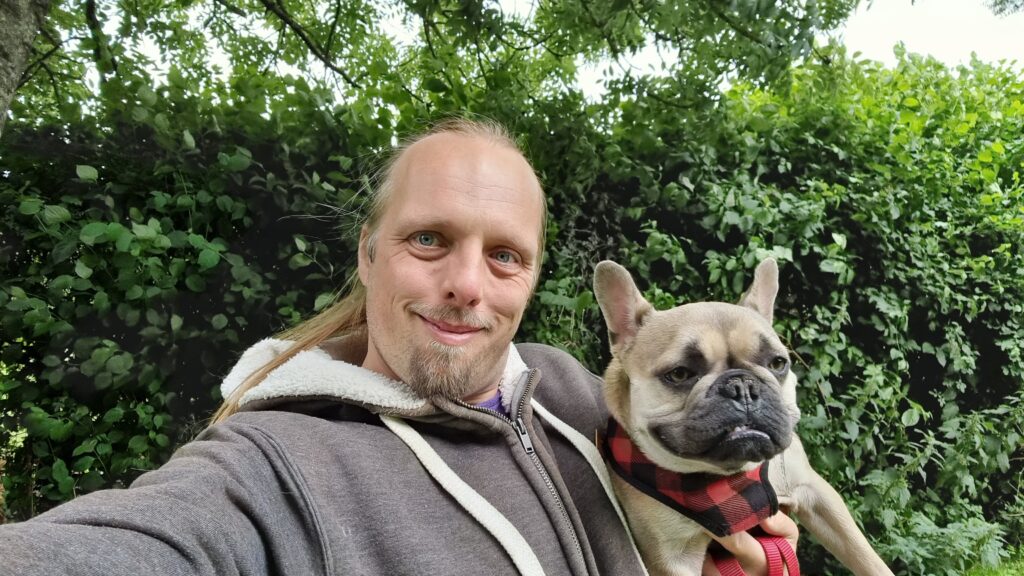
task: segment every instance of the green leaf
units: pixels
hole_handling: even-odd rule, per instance
[[[71,436],[75,424],[71,421],[54,421],[49,429],[49,435],[50,439],[56,442],[63,442]]]
[[[155,238],[158,232],[147,224],[132,223],[132,233],[141,240],[151,240]]]
[[[424,83],[424,88],[432,92],[439,93],[447,92],[449,89],[448,85],[440,79],[435,77],[432,77],[427,79]]]
[[[195,142],[193,137],[188,129],[184,129],[182,135],[182,139],[183,145],[187,150],[191,150],[195,149]]]
[[[35,198],[28,198],[21,201],[19,205],[19,213],[26,215],[32,215],[36,214],[43,209],[44,203],[42,200]]]
[[[63,274],[54,279],[49,283],[48,287],[53,290],[63,292],[69,289],[72,285],[73,278],[69,275]]]
[[[216,330],[220,330],[226,327],[228,323],[227,317],[223,314],[216,314],[211,320],[211,324]]]
[[[46,205],[43,210],[41,218],[46,225],[51,225],[58,224],[69,221],[72,217],[72,216],[69,210],[63,206],[53,205]]]
[[[220,254],[214,250],[208,248],[202,250],[197,258],[197,262],[200,268],[204,270],[209,269],[215,266],[220,262]]]
[[[316,298],[314,305],[314,310],[319,311],[329,305],[333,303],[335,299],[335,295],[332,293],[320,293]]]
[[[59,482],[65,479],[69,478],[69,471],[67,466],[63,459],[56,459],[51,468],[51,475],[52,479]]]
[[[88,182],[95,182],[98,178],[98,172],[94,167],[87,165],[76,165],[76,173],[79,179]]]
[[[127,353],[121,353],[113,356],[107,360],[105,367],[112,375],[118,375],[126,373],[133,366],[134,361],[131,355]]]
[[[53,263],[58,264],[70,258],[77,251],[78,245],[78,239],[72,236],[67,236],[54,246],[51,256]]]
[[[174,333],[181,329],[182,325],[183,325],[183,321],[182,317],[176,314],[172,314],[170,321],[171,328]]]
[[[103,418],[103,422],[108,423],[115,423],[121,421],[124,415],[124,411],[120,406],[115,406],[106,412]]]
[[[205,291],[206,287],[206,282],[200,275],[193,274],[186,277],[185,281],[186,287],[190,290],[194,292],[201,292]]]
[[[148,107],[151,107],[155,105],[157,101],[157,96],[153,90],[148,86],[142,86],[138,89],[137,93],[140,103]]]
[[[901,420],[904,426],[909,427],[915,426],[919,422],[920,414],[918,410],[912,408],[904,411],[901,416]]]
[[[235,153],[227,158],[224,164],[227,169],[232,172],[239,172],[247,169],[251,164],[251,158],[242,154]]]
[[[93,245],[101,241],[108,231],[108,225],[101,222],[92,222],[81,228],[79,235],[79,240],[86,245]]]
[[[72,456],[78,457],[77,456],[91,452],[95,449],[97,442],[96,438],[91,438],[86,440],[74,449]]]
[[[289,268],[295,270],[309,265],[314,261],[305,254],[301,253],[296,253],[289,259],[288,264]]]
[[[135,236],[130,232],[125,229],[124,233],[120,236],[119,236],[115,242],[115,246],[118,252],[128,252],[131,246],[131,244]]]
[[[128,447],[129,451],[135,454],[140,454],[146,451],[149,447],[146,436],[136,435],[129,440]]]
[[[91,277],[93,273],[93,269],[88,266],[82,261],[78,260],[75,266],[75,272],[80,278],[87,279]]]
[[[229,196],[225,195],[221,195],[216,198],[216,206],[222,211],[226,213],[230,213],[233,209],[234,205],[234,200]]]
[[[75,461],[73,469],[77,472],[84,472],[91,468],[96,459],[92,456],[86,455],[79,458]]]

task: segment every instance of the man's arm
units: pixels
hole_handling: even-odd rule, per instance
[[[322,571],[322,554],[318,525],[309,515],[300,487],[285,460],[267,456],[268,449],[273,450],[274,442],[256,427],[228,422],[205,431],[197,440],[182,447],[165,466],[143,475],[128,489],[102,491],[85,495],[28,521],[0,527],[0,573],[23,576],[86,575],[191,574],[202,575],[261,574],[270,572],[314,574]]]

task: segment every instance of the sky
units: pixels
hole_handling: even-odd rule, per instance
[[[1004,17],[996,17],[982,0],[875,0],[871,2],[863,1],[844,26],[831,34],[847,46],[850,54],[859,51],[862,57],[893,65],[896,60],[892,48],[902,40],[908,52],[932,55],[949,66],[969,63],[973,51],[982,61],[1016,60],[1018,69],[1024,70],[1024,12]],[[580,67],[579,86],[589,98],[599,98],[602,92],[601,83],[602,70],[607,67],[607,63],[600,65],[584,65]],[[629,65],[642,72],[657,71],[658,55],[653,49],[648,49],[631,59]],[[529,4],[528,0],[502,0],[502,4]]]
[[[875,0],[870,6],[863,2],[838,35],[851,52],[860,51],[864,57],[891,65],[896,61],[891,47],[902,40],[910,52],[932,55],[949,66],[969,63],[973,50],[982,61],[1016,60],[1020,68],[1024,61],[1024,12],[1004,17],[996,17],[982,0],[918,0],[912,4],[909,0]]]

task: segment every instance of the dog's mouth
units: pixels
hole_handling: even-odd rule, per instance
[[[656,426],[651,430],[652,436],[658,440],[664,448],[682,458],[707,462],[728,469],[739,467],[748,462],[757,462],[767,460],[779,453],[788,445],[788,438],[778,437],[753,423],[746,422],[734,424],[714,431],[695,426]]]
[[[745,425],[735,426],[730,432],[728,432],[722,441],[725,442],[741,440],[763,439],[770,442],[771,440],[770,436],[763,431],[751,428]]]
[[[781,451],[780,445],[767,432],[745,425],[738,425],[721,435],[719,440],[712,443],[701,455],[703,459],[714,462],[731,463],[761,461],[769,459]]]

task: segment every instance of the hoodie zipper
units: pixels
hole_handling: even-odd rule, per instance
[[[531,390],[536,382],[536,370],[531,370],[525,388],[515,411],[516,417],[514,421],[503,413],[493,410],[472,405],[460,400],[456,403],[473,410],[494,415],[512,426],[519,436],[520,441],[526,453],[531,459],[536,469],[540,474],[550,494],[554,499],[564,522],[568,527],[578,557],[586,568],[586,563],[581,544],[577,534],[563,502],[554,485],[549,474],[537,455],[531,438],[522,415],[526,403],[526,399],[531,396]]]

